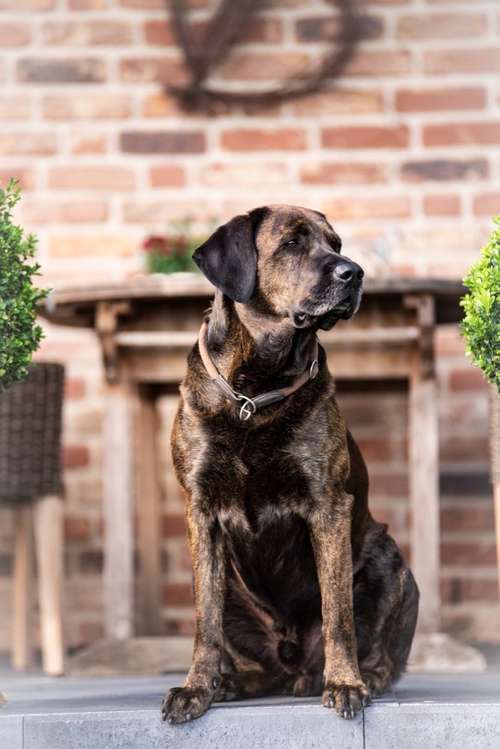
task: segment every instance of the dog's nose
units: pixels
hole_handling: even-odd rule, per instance
[[[354,282],[360,283],[364,276],[364,272],[361,267],[352,261],[348,262],[342,261],[336,265],[333,271],[335,277],[339,280],[346,284]]]

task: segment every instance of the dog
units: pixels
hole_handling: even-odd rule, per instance
[[[356,313],[361,300],[363,272],[359,265],[341,254],[341,240],[322,213],[297,207],[272,205],[237,216],[221,227],[194,253],[194,261],[216,288],[214,301],[190,354],[171,440],[175,471],[185,496],[189,544],[192,557],[196,619],[192,664],[183,687],[171,689],[162,702],[163,718],[176,725],[203,715],[212,702],[279,694],[301,696],[322,695],[322,704],[350,720],[373,696],[383,693],[404,671],[415,629],[418,609],[418,588],[386,526],[374,520],[367,506],[368,478],[364,460],[339,411],[325,353],[317,341],[317,329],[327,330]]]

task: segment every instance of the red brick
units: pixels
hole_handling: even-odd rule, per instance
[[[10,10],[18,12],[21,11],[46,11],[54,9],[57,0],[0,0],[0,10]]]
[[[66,378],[64,392],[66,397],[70,399],[80,399],[84,397],[86,393],[85,382],[80,378]]]
[[[108,214],[107,205],[102,201],[86,201],[64,202],[60,203],[53,201],[45,201],[41,199],[30,201],[23,201],[21,208],[23,219],[29,223],[44,224],[61,223],[73,223],[98,222],[106,219]]]
[[[242,35],[241,43],[257,43],[261,44],[266,43],[275,44],[283,41],[283,24],[280,18],[272,18],[258,17],[251,20]]]
[[[248,25],[241,38],[240,44],[257,42],[261,44],[266,43],[277,43],[283,40],[283,26],[281,20],[276,18],[255,18]],[[172,46],[176,44],[176,38],[171,24],[167,19],[161,19],[147,20],[144,25],[144,36],[147,43],[154,46]],[[199,44],[206,44],[205,37],[209,24],[205,21],[195,21],[190,24],[190,32]]]
[[[143,154],[170,153],[174,154],[191,153],[201,153],[206,149],[205,135],[202,130],[194,131],[163,131],[133,131],[121,133],[120,140],[121,150],[128,153]]]
[[[0,24],[0,47],[17,47],[26,45],[31,42],[31,34],[29,26],[25,23],[20,23],[1,21]]]
[[[403,497],[408,496],[408,477],[406,473],[398,473],[386,472],[378,470],[376,471],[372,469],[369,476],[370,482],[370,491],[372,495]]]
[[[105,635],[103,622],[98,621],[80,621],[78,630],[79,634],[78,642],[74,644],[79,646],[83,643],[92,643],[103,638]]]
[[[96,189],[129,190],[135,186],[135,180],[134,173],[129,169],[112,165],[94,166],[72,166],[68,165],[63,167],[54,167],[49,172],[49,187],[59,189]]]
[[[168,164],[166,165],[152,167],[150,171],[150,183],[152,187],[181,187],[185,185],[186,179],[185,172],[182,167],[177,165]]]
[[[89,465],[90,459],[88,448],[83,445],[65,445],[63,448],[63,464],[65,468],[69,469],[85,467]]]
[[[500,214],[500,192],[490,192],[484,193],[475,196],[473,202],[473,210],[476,215],[481,215],[494,216]]]
[[[465,391],[484,390],[486,387],[486,382],[484,376],[479,368],[470,367],[466,369],[460,369],[452,370],[449,374],[449,386],[452,391]],[[465,350],[465,342],[463,342],[463,350]]]
[[[176,607],[177,606],[189,606],[193,604],[193,598],[192,585],[189,583],[168,583],[162,586],[162,600],[164,605]]]
[[[491,530],[494,526],[494,515],[492,502],[483,502],[475,501],[468,503],[456,503],[452,506],[441,507],[440,521],[442,534],[448,531],[486,531]]]
[[[95,58],[65,59],[27,58],[20,60],[17,64],[17,79],[22,82],[47,84],[56,83],[68,84],[81,83],[99,83],[106,80],[106,63],[101,59]]]
[[[102,154],[106,152],[107,148],[107,137],[104,135],[97,134],[92,134],[84,132],[70,132],[68,139],[70,152],[75,155],[87,155]]]
[[[264,81],[281,79],[302,71],[311,69],[311,58],[307,55],[294,52],[281,53],[257,52],[237,52],[230,56],[224,64],[218,70],[218,77],[233,81]]]
[[[378,219],[397,218],[408,218],[411,214],[411,203],[408,196],[400,194],[396,195],[392,194],[383,196],[362,197],[355,195],[351,197],[333,198],[322,204],[322,210],[333,220],[363,219],[368,218]]]
[[[402,75],[410,73],[412,69],[412,56],[410,50],[406,49],[402,50],[389,50],[385,49],[382,51],[372,51],[362,50],[358,51],[351,62],[349,63],[344,71],[344,75],[359,76],[373,76],[377,77],[382,76]]]
[[[436,332],[435,341],[436,353],[438,357],[443,356],[448,356],[463,355],[464,349],[464,342],[462,337],[459,332],[458,328],[454,325],[448,325],[446,326],[439,326]]]
[[[461,211],[460,196],[451,194],[434,194],[430,195],[424,196],[423,200],[424,210],[425,214],[429,216],[444,215],[459,215]]]
[[[161,532],[162,538],[183,537],[185,538],[187,533],[186,524],[184,516],[185,515],[179,514],[168,513],[161,516]]]
[[[81,542],[89,539],[91,529],[89,520],[87,517],[74,515],[69,515],[64,518],[64,537],[67,542]]]
[[[229,163],[225,162],[211,163],[201,169],[200,176],[201,183],[205,185],[225,188],[228,185],[246,187],[262,187],[263,174],[265,174],[266,185],[284,185],[289,183],[289,172],[286,165],[282,162],[258,162],[250,163],[231,160]]]
[[[181,116],[187,119],[187,116],[180,107],[178,102],[174,97],[169,95],[164,92],[156,92],[145,97],[142,107],[142,114],[146,117],[158,117]]]
[[[102,10],[107,8],[107,0],[67,0],[68,8],[70,10],[84,11],[87,10]]]
[[[60,220],[63,222],[75,223],[96,222],[106,221],[108,214],[108,208],[106,203],[102,201],[81,201],[75,202],[65,202],[60,205]]]
[[[375,163],[362,163],[354,162],[350,163],[342,162],[336,162],[326,163],[324,162],[319,164],[309,163],[301,168],[300,175],[301,181],[306,184],[362,184],[387,182],[389,177],[389,168],[387,165]]]
[[[401,148],[409,146],[409,131],[407,126],[401,125],[396,127],[384,126],[358,126],[329,128],[322,131],[322,143],[323,147],[332,148]]]
[[[110,258],[131,257],[137,250],[137,244],[135,240],[127,235],[93,234],[69,234],[67,235],[54,235],[49,238],[49,253],[51,258],[72,258],[76,260],[83,258],[99,258],[106,257]]]
[[[488,438],[471,435],[467,436],[452,434],[447,437],[443,436],[440,441],[440,458],[444,461],[476,461],[488,460],[489,452],[489,443]]]
[[[33,190],[35,186],[35,172],[29,167],[20,167],[12,165],[14,166],[0,168],[0,185],[6,185],[11,178],[18,180],[20,186],[23,191],[28,190]]]
[[[402,164],[401,169],[402,180],[410,182],[433,181],[466,180],[474,180],[487,178],[489,174],[489,165],[486,159],[481,159],[433,159],[414,161],[410,161]]]
[[[6,133],[4,132],[0,134],[0,154],[5,155],[25,155],[34,156],[53,155],[57,150],[57,136],[53,133],[44,132],[42,133],[32,132],[18,133],[20,132]]]
[[[30,118],[31,114],[31,100],[25,95],[11,95],[5,94],[0,97],[0,120],[26,120]]]
[[[484,109],[486,105],[486,90],[479,86],[463,86],[465,87],[403,89],[396,92],[396,109],[400,111],[436,111],[457,110]]]
[[[42,28],[42,35],[44,43],[48,45],[66,45],[71,47],[100,45],[111,46],[129,44],[132,40],[131,26],[121,21],[106,20],[102,19],[95,21],[88,21],[81,19],[77,21],[51,21],[44,24]]]
[[[299,19],[296,23],[295,30],[296,39],[301,42],[321,42],[334,40],[339,30],[339,25],[338,16],[331,15],[313,16]],[[358,31],[362,39],[375,39],[381,37],[384,31],[384,21],[381,17],[363,15],[360,19]]]
[[[142,57],[126,58],[120,61],[120,77],[123,82],[138,84],[147,83],[171,84],[174,80],[178,86],[188,81],[188,73],[184,64],[180,57],[175,57],[162,57],[158,58],[146,57]]]
[[[468,542],[457,541],[455,542],[447,541],[441,544],[441,563],[445,565],[470,565],[475,566],[494,565],[496,562],[496,550],[494,541],[484,540],[480,539]]]
[[[476,579],[474,578],[464,579],[457,576],[450,578],[441,579],[441,592],[442,598],[445,603],[455,604],[467,601],[497,601],[498,597],[498,584],[496,580],[492,579]]]
[[[375,90],[333,89],[330,91],[326,91],[311,95],[298,100],[294,105],[294,112],[298,115],[309,116],[339,114],[362,114],[384,111],[384,99],[381,91]]]
[[[386,437],[381,436],[377,438],[369,438],[357,437],[357,443],[365,460],[369,462],[376,461],[380,461],[385,462],[390,460],[393,455],[393,447],[391,441]]]
[[[472,144],[500,144],[500,121],[495,122],[454,123],[449,123],[442,125],[428,125],[423,127],[423,139],[424,145],[429,146],[463,145]]]
[[[302,150],[306,148],[307,143],[306,134],[303,130],[291,128],[269,130],[249,129],[236,129],[223,131],[221,135],[221,144],[224,149],[232,151],[286,150]]]
[[[144,36],[147,43],[152,45],[161,46],[173,46],[176,42],[175,35],[174,35],[171,24],[166,20],[162,19],[156,20],[149,20],[144,23]]]
[[[487,47],[483,46],[478,48],[454,48],[439,50],[428,50],[424,52],[423,63],[425,72],[431,74],[441,74],[448,75],[458,73],[487,73],[500,71],[500,46],[494,47]]]
[[[117,119],[126,117],[130,115],[130,101],[128,96],[120,94],[102,93],[80,93],[76,96],[60,95],[52,95],[44,97],[42,104],[43,115],[48,119],[58,120],[77,119]]]
[[[164,10],[165,6],[164,0],[120,0],[120,5],[125,8],[141,10]]]
[[[487,28],[487,16],[483,13],[431,13],[425,11],[421,14],[410,14],[401,16],[398,20],[396,26],[396,36],[401,39],[418,40],[449,38],[467,38],[483,36]]]
[[[186,619],[188,618],[180,618],[175,617],[174,613],[169,611],[169,619],[165,621],[165,634],[172,636],[194,636],[195,626],[194,618]]]

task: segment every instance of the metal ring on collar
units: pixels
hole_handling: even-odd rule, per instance
[[[244,401],[240,408],[239,415],[240,420],[246,421],[257,411],[257,407],[254,401],[241,393],[238,397],[238,400],[242,400]]]

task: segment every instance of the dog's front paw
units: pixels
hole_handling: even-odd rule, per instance
[[[329,708],[335,708],[336,712],[344,719],[353,719],[360,710],[370,702],[369,692],[362,683],[355,686],[329,683],[325,688],[322,697],[322,706]]]
[[[211,703],[213,696],[213,692],[201,687],[193,688],[171,688],[163,700],[162,705],[162,718],[172,724],[178,724],[190,721],[201,716],[207,710]]]

